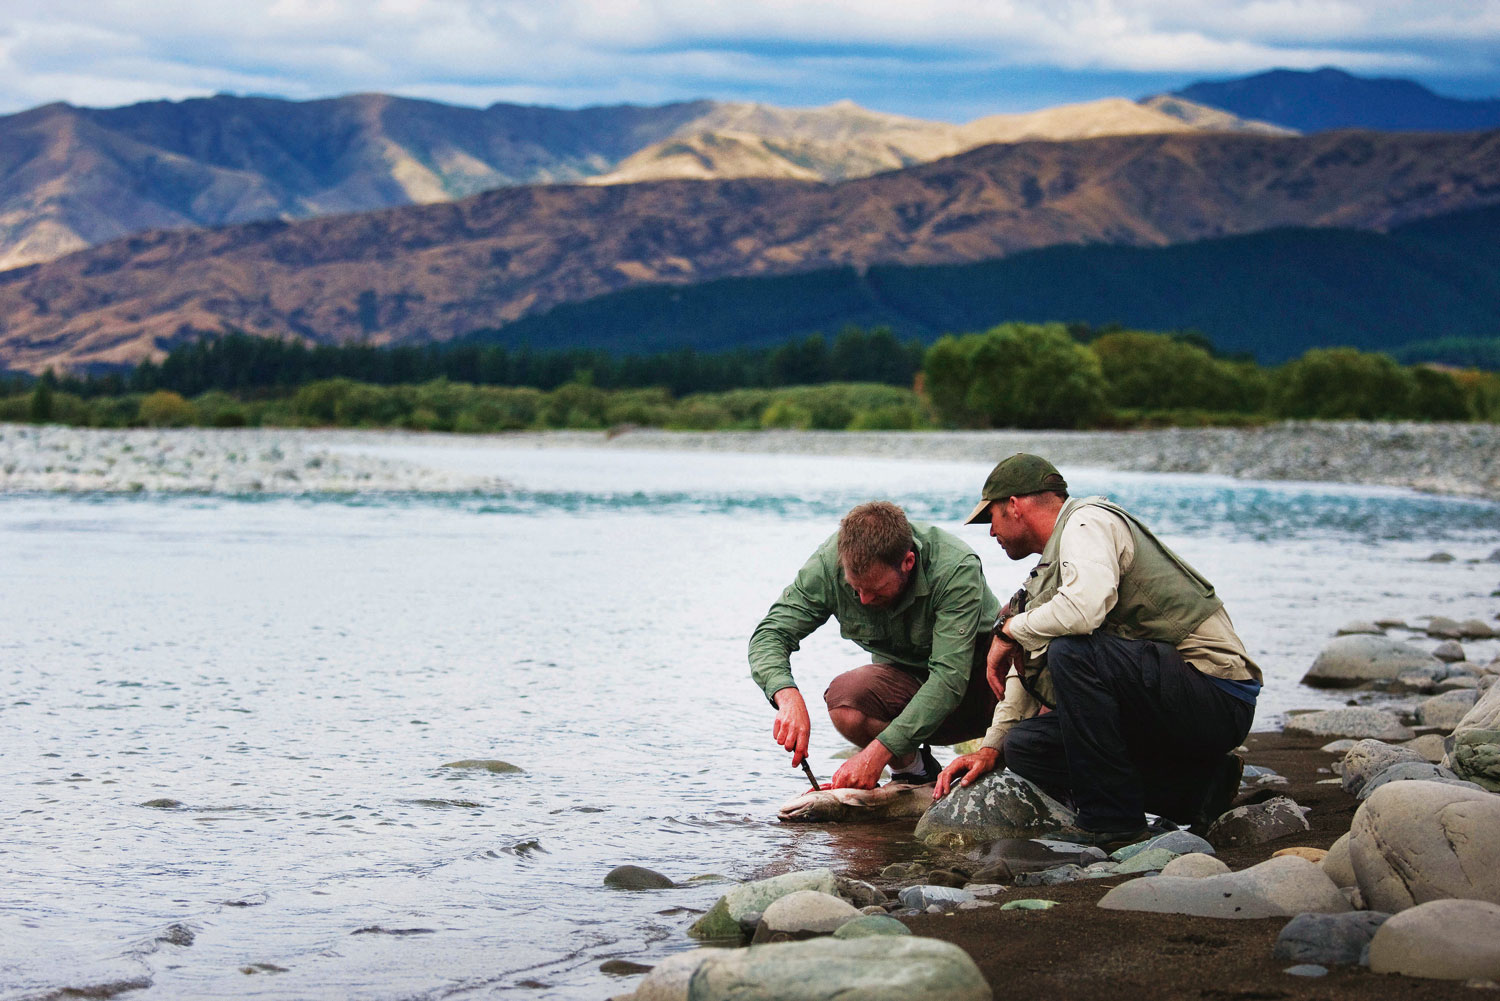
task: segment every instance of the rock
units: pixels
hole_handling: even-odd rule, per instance
[[[1375,620],[1374,624],[1382,630],[1389,629],[1410,629],[1404,619],[1392,618],[1382,618]]]
[[[1364,952],[1377,930],[1389,916],[1383,913],[1363,911],[1343,914],[1301,914],[1293,918],[1278,935],[1273,954],[1277,960],[1332,965],[1359,965]]]
[[[1439,665],[1430,655],[1417,647],[1381,636],[1351,635],[1336,638],[1324,647],[1301,682],[1314,687],[1347,688],[1375,683],[1379,684],[1393,681],[1401,674],[1413,671],[1436,671]]]
[[[1319,977],[1327,975],[1328,971],[1326,967],[1315,964],[1300,964],[1286,968],[1282,972],[1289,975],[1307,977]]]
[[[1366,783],[1358,795],[1358,799],[1367,799],[1378,789],[1389,783],[1400,781],[1422,780],[1461,785],[1479,789],[1477,785],[1465,782],[1441,765],[1423,761],[1406,761],[1389,767]]]
[[[888,898],[884,892],[869,883],[840,877],[837,881],[837,892],[839,896],[847,900],[856,907],[860,907],[884,904]]]
[[[1241,919],[1290,916],[1306,912],[1323,913],[1343,913],[1350,909],[1348,902],[1318,866],[1301,858],[1290,856],[1268,860],[1244,870],[1216,876],[1193,878],[1160,875],[1154,878],[1132,880],[1110,890],[1100,901],[1098,906],[1109,909],[1185,914],[1206,917]]]
[[[1431,656],[1445,663],[1462,662],[1467,658],[1462,647],[1457,641],[1449,640],[1440,644],[1431,651]]]
[[[1349,836],[1350,859],[1362,895],[1372,909],[1392,913],[1433,900],[1449,897],[1486,900],[1500,904],[1500,841],[1492,833],[1500,829],[1500,796],[1468,787],[1416,780],[1391,782],[1374,791],[1355,813]]]
[[[1314,863],[1321,863],[1328,853],[1327,849],[1316,848],[1303,846],[1297,846],[1277,850],[1271,857],[1294,856],[1303,858]]]
[[[1446,730],[1452,730],[1461,722],[1466,714],[1478,701],[1478,692],[1474,690],[1458,690],[1436,695],[1423,701],[1418,709],[1418,719],[1422,725],[1437,727]]]
[[[1408,740],[1415,734],[1391,713],[1368,707],[1347,707],[1302,714],[1288,718],[1283,732],[1295,736],[1369,738],[1381,740]]]
[[[1424,562],[1441,563],[1449,563],[1454,562],[1456,558],[1453,554],[1443,551],[1438,551],[1425,558]]]
[[[1349,847],[1349,834],[1346,832],[1335,841],[1320,864],[1325,874],[1340,888],[1357,886],[1358,881],[1352,866]]]
[[[1311,830],[1302,810],[1293,800],[1283,796],[1276,796],[1262,803],[1243,805],[1227,812],[1212,824],[1207,832],[1207,840],[1218,849],[1241,847],[1269,842],[1278,838]]]
[[[1201,878],[1228,873],[1230,868],[1219,859],[1206,853],[1197,852],[1181,855],[1167,863],[1161,871],[1162,876],[1189,878]]]
[[[1357,885],[1346,887],[1340,887],[1340,892],[1344,894],[1350,905],[1355,910],[1368,910],[1362,894]]]
[[[1350,621],[1339,627],[1336,632],[1337,636],[1366,634],[1373,635],[1382,635],[1385,631],[1379,624],[1365,621]]]
[[[988,897],[1000,895],[1006,892],[1006,887],[999,884],[974,882],[963,888],[977,897]]]
[[[1023,778],[1006,769],[988,773],[970,786],[955,789],[931,806],[916,825],[915,838],[929,845],[967,845],[1003,839],[1028,838],[1051,835],[1078,836],[1075,813]]]
[[[1358,742],[1351,738],[1342,738],[1331,742],[1321,747],[1320,750],[1333,754],[1344,754]]]
[[[1057,906],[1057,901],[1043,899],[1027,898],[1007,902],[1001,906],[1001,911],[1026,910],[1047,910]]]
[[[1447,899],[1428,902],[1393,915],[1375,934],[1369,946],[1369,967],[1374,973],[1394,973],[1423,978],[1451,980],[1500,980],[1500,905],[1485,901]]]
[[[771,903],[783,896],[801,890],[812,890],[831,895],[837,892],[837,879],[827,868],[787,873],[766,879],[742,884],[730,890],[687,931],[690,936],[700,939],[742,939],[741,919],[750,912],[764,912]]]
[[[822,938],[801,942],[767,945],[745,950],[715,950],[693,973],[688,994],[689,1001],[717,1001],[731,997],[737,1001],[831,1001],[858,997],[862,1001],[992,1001],[992,992],[972,959],[958,946],[928,938],[880,936],[848,939]]]
[[[676,885],[674,881],[662,874],[646,868],[627,864],[612,869],[604,878],[604,885],[623,890],[647,890],[672,888]]]
[[[976,863],[973,878],[975,882],[1012,882],[1022,874],[1049,869],[1068,864],[1085,865],[1108,858],[1103,851],[1094,847],[1040,839],[1003,838],[969,852],[967,857]]]
[[[1450,618],[1441,616],[1435,616],[1430,619],[1425,629],[1426,633],[1434,638],[1451,639],[1458,639],[1462,637],[1462,628],[1459,622]]]
[[[685,1001],[688,996],[689,985],[693,974],[704,960],[720,951],[713,949],[698,949],[687,952],[675,953],[653,967],[636,986],[634,1001]]]
[[[1120,874],[1129,874],[1160,871],[1180,854],[1164,848],[1151,848],[1135,854],[1125,861],[1118,863],[1113,872]]]
[[[1396,679],[1385,686],[1386,691],[1399,694],[1411,693],[1422,694],[1430,694],[1436,691],[1438,682],[1435,673],[1407,672],[1399,675]]]
[[[612,959],[600,964],[599,971],[612,976],[631,976],[646,973],[652,969],[651,965],[641,964],[628,960]]]
[[[843,924],[861,916],[859,911],[847,902],[835,896],[811,890],[802,890],[785,895],[772,902],[765,910],[753,936],[752,944],[792,941],[823,935],[831,935]]]
[[[933,906],[946,910],[956,908],[958,904],[975,899],[974,894],[962,889],[932,885],[921,885],[906,888],[900,891],[899,896],[901,903],[907,907],[923,909]]]
[[[1443,762],[1460,778],[1474,782],[1493,792],[1500,792],[1500,686],[1490,686],[1478,699],[1454,728],[1451,737],[1451,749]]]
[[[510,774],[523,773],[524,769],[508,762],[490,759],[464,759],[443,764],[439,767],[457,770],[483,771],[495,774]]]
[[[1495,629],[1480,619],[1467,619],[1459,623],[1458,629],[1461,638],[1470,639],[1490,639],[1500,635]]]
[[[897,862],[885,866],[880,873],[883,878],[896,880],[913,878],[925,875],[929,867],[919,862]]]
[[[1476,695],[1480,686],[1478,676],[1470,675],[1452,675],[1438,683],[1435,690],[1439,693],[1461,690],[1475,691]]]
[[[1437,734],[1423,734],[1401,745],[1419,755],[1421,759],[1433,763],[1441,762],[1446,752],[1445,743],[1443,737]]]
[[[934,869],[925,876],[924,882],[931,885],[956,888],[961,888],[969,881],[965,876],[954,871],[946,869]]]
[[[1185,830],[1165,832],[1140,843],[1119,848],[1108,857],[1121,863],[1147,850],[1164,850],[1179,855],[1195,852],[1213,854],[1214,847],[1206,840]]]
[[[846,922],[838,927],[832,935],[837,939],[846,939],[879,936],[908,936],[912,934],[909,928],[902,922],[885,914],[863,916]]]
[[[1015,879],[1015,885],[1022,887],[1058,885],[1075,881],[1085,878],[1085,870],[1076,864],[1069,864],[1049,869],[1019,874]]]
[[[1371,739],[1357,741],[1345,754],[1341,763],[1342,788],[1347,793],[1357,796],[1366,783],[1387,768],[1402,762],[1421,761],[1421,757],[1416,751]]]

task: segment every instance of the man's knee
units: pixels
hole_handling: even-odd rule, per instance
[[[1059,636],[1050,640],[1047,651],[1047,663],[1054,676],[1072,674],[1092,663],[1095,652],[1095,633]]]

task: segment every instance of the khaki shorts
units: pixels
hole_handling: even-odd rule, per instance
[[[900,715],[922,684],[920,679],[894,666],[882,664],[868,664],[837,676],[824,693],[828,709],[852,708],[871,718],[888,722]],[[950,745],[982,737],[990,726],[997,700],[986,679],[986,659],[991,636],[987,631],[976,645],[968,687],[961,702],[924,742],[933,744]]]

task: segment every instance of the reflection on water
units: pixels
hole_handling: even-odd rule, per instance
[[[774,809],[805,781],[769,739],[770,710],[747,676],[744,641],[766,605],[852,503],[889,496],[919,518],[952,525],[968,509],[987,469],[972,464],[416,445],[387,450],[421,461],[499,474],[519,488],[501,496],[277,501],[1,498],[0,770],[8,788],[0,847],[0,996],[22,998],[67,987],[163,998],[225,996],[268,998],[606,997],[630,986],[598,970],[611,958],[648,963],[689,944],[682,930],[723,891],[708,875],[737,878],[822,864],[862,874],[919,852],[905,824],[823,828],[777,825]],[[1469,562],[1500,546],[1496,506],[1393,492],[1065,470],[1078,493],[1106,492],[1140,513],[1215,582],[1269,682],[1258,726],[1289,708],[1337,702],[1295,682],[1341,620],[1387,615],[1493,616],[1500,567]],[[860,659],[829,629],[810,638],[794,666],[810,695]],[[687,884],[679,889],[628,894],[603,887],[603,874],[623,862],[649,866]],[[1000,594],[1014,589],[1023,575],[978,528],[962,528]],[[840,745],[825,720],[815,720],[813,764],[828,773]],[[521,772],[443,768],[462,759],[512,762]],[[1450,565],[1421,562],[1437,548],[1460,557]]]

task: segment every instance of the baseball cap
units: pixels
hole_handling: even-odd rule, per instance
[[[1013,497],[1052,491],[1066,491],[1066,481],[1052,464],[1045,459],[1028,453],[1016,453],[997,464],[989,475],[982,489],[982,499],[963,524],[973,524],[987,520],[987,511],[992,502]]]

